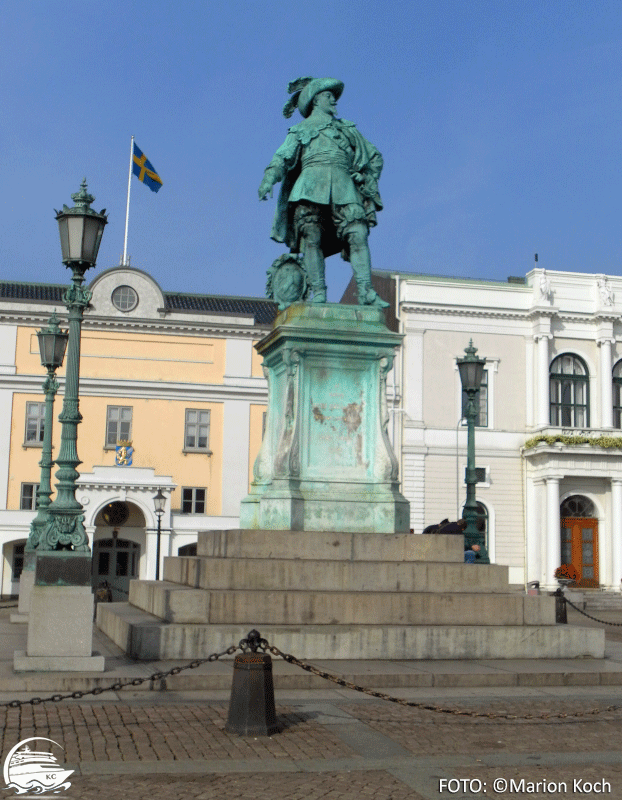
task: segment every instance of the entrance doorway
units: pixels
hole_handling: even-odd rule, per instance
[[[561,558],[562,564],[572,564],[577,573],[577,578],[573,585],[578,587],[589,588],[599,587],[598,552],[598,524],[593,504],[588,498],[578,495],[567,498],[562,504],[560,509],[561,521]]]
[[[92,571],[92,583],[95,590],[106,581],[112,592],[112,602],[124,602],[128,601],[130,580],[139,577],[140,571],[141,543],[145,547],[145,520],[141,509],[131,502],[115,500],[102,507],[95,519],[96,528],[93,546]]]
[[[106,539],[101,539],[94,542],[93,549],[93,582],[95,588],[106,580],[112,591],[112,602],[128,601],[130,579],[138,578],[138,565],[140,554],[140,545],[135,542],[117,537]]]

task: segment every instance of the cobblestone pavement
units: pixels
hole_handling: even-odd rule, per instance
[[[35,735],[43,735],[64,746],[66,763],[102,761],[112,762],[159,761],[181,761],[215,759],[325,759],[351,756],[355,753],[324,726],[305,720],[305,714],[293,713],[286,707],[279,707],[279,721],[284,730],[281,735],[270,737],[246,738],[228,734],[224,730],[228,708],[226,704],[157,706],[137,708],[118,704],[84,704],[74,705],[47,704],[6,710],[0,716],[3,725],[2,752],[6,753],[16,742]]]
[[[156,693],[153,700],[143,696],[139,702],[100,701],[51,703],[1,710],[2,760],[20,740],[35,736],[51,739],[65,749],[57,755],[72,770],[70,789],[57,796],[82,800],[209,800],[219,798],[362,800],[445,800],[449,798],[541,798],[622,797],[622,710],[566,719],[500,720],[435,713],[376,701],[352,699],[352,693],[323,699],[313,696],[276,705],[282,732],[271,737],[240,737],[224,732],[228,703],[224,699],[168,702]],[[542,714],[564,710],[570,713],[609,706],[618,699],[613,693],[577,696],[566,695],[535,697],[533,692],[504,699],[466,693],[462,704],[451,698],[442,704],[505,713]],[[14,790],[2,792],[1,797],[16,796]]]
[[[65,749],[54,754],[72,771],[70,788],[53,796],[67,800],[265,800],[465,800],[474,798],[556,800],[605,797],[622,800],[622,710],[604,711],[593,716],[526,720],[488,719],[425,711],[367,697],[327,684],[326,690],[302,691],[283,690],[276,693],[277,714],[283,731],[271,737],[239,737],[225,733],[229,691],[120,691],[68,701],[0,709],[1,762],[18,742],[33,736],[51,739]],[[547,684],[547,669],[542,670],[541,683],[530,687],[510,686],[469,687],[471,664],[456,667],[454,688],[407,688],[385,691],[413,700],[449,707],[513,714],[575,713],[622,704],[622,686],[581,682],[581,662],[563,687]],[[622,627],[606,629],[611,665],[622,663]],[[16,636],[8,627],[3,645],[9,677]],[[14,789],[1,789],[0,800],[17,796]],[[600,614],[622,623],[622,615]],[[151,666],[142,665],[140,674],[147,674]],[[4,701],[15,697],[5,689]],[[46,695],[40,688],[30,694]],[[25,800],[40,795],[20,795]]]
[[[102,796],[109,798],[123,797],[127,800],[207,800],[229,798],[233,800],[274,800],[279,797],[291,800],[350,800],[357,797],[366,800],[425,800],[422,795],[415,792],[397,779],[381,771],[363,772],[333,772],[305,775],[302,781],[300,774],[265,773],[258,775],[166,775],[156,779],[146,779],[142,786],[135,778],[89,778],[81,780],[79,797],[83,800],[101,800]]]

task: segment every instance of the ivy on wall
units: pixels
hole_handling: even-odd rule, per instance
[[[598,437],[577,436],[557,434],[559,435],[539,435],[527,440],[524,446],[527,449],[535,447],[539,444],[544,443],[551,445],[559,442],[566,445],[573,445],[588,444],[593,447],[600,447],[606,449],[614,449],[618,448],[622,449],[622,437],[618,436],[606,436],[602,435]]]

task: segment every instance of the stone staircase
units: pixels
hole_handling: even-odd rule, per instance
[[[97,626],[131,656],[143,660],[197,659],[237,643],[253,627],[282,650],[306,659],[467,659],[604,657],[604,633],[600,630],[555,624],[554,598],[510,593],[506,566],[463,564],[462,537],[436,535],[335,533],[251,530],[199,532],[196,557],[165,558],[163,581],[131,581],[128,603],[99,604]]]
[[[622,612],[622,593],[618,592],[598,591],[586,591],[584,590],[582,594],[582,602],[577,602],[570,594],[570,599],[580,608],[591,613],[595,611],[618,611]]]

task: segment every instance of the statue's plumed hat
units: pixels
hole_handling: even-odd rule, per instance
[[[344,90],[344,83],[338,80],[330,78],[326,78],[314,79],[310,76],[296,79],[288,84],[288,92],[293,96],[288,100],[283,109],[284,116],[290,118],[297,106],[302,116],[306,118],[311,113],[313,100],[316,95],[323,91],[331,91],[338,100]]]

